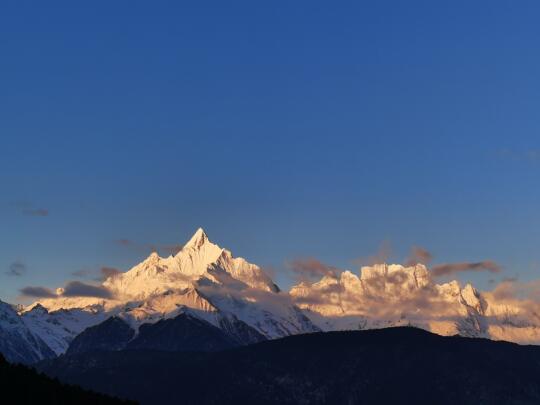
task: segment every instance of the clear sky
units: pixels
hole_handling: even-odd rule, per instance
[[[0,7],[0,299],[16,301],[20,288],[29,285],[60,286],[79,274],[110,266],[126,270],[150,253],[148,245],[164,246],[185,242],[199,225],[206,229],[211,239],[258,264],[275,268],[277,283],[286,288],[291,282],[284,263],[299,257],[315,257],[336,267],[355,269],[354,259],[375,254],[383,242],[391,245],[390,261],[402,261],[413,244],[425,247],[435,256],[435,262],[494,260],[505,268],[497,279],[519,275],[524,281],[538,277],[540,257],[540,4],[536,1],[336,1],[155,2],[131,1],[4,1]],[[459,277],[487,289],[492,275],[462,273]]]

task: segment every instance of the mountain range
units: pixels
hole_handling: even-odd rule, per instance
[[[155,252],[127,272],[111,275],[101,283],[76,296],[66,296],[62,288],[57,289],[55,297],[46,297],[22,309],[0,302],[0,351],[8,360],[27,364],[68,353],[73,354],[97,350],[120,350],[125,349],[179,351],[197,350],[214,351],[295,335],[322,331],[355,330],[411,325],[442,335],[456,335],[506,340],[521,343],[540,343],[540,319],[534,307],[520,301],[477,290],[469,284],[462,287],[456,280],[439,284],[425,265],[417,263],[408,266],[380,264],[361,268],[360,273],[328,271],[316,282],[302,281],[286,292],[282,291],[262,268],[212,243],[202,228],[198,230],[176,255],[161,257]]]

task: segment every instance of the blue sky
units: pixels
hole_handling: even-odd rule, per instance
[[[536,279],[540,270],[538,248],[540,240],[540,120],[538,114],[540,91],[540,5],[534,1],[448,2],[427,1],[341,2],[186,2],[99,1],[87,3],[9,1],[0,5],[0,190],[0,299],[16,301],[19,289],[28,285],[60,286],[80,270],[95,271],[105,265],[126,270],[148,254],[145,248],[125,247],[115,241],[128,238],[139,246],[184,243],[199,226],[205,227],[211,239],[258,264],[275,268],[277,282],[285,288],[292,282],[284,263],[298,257],[315,257],[333,266],[355,269],[354,260],[375,254],[383,242],[391,245],[390,261],[403,261],[412,245],[425,246],[435,257],[435,262],[494,260],[505,268],[497,279],[519,275],[522,280]],[[463,273],[459,277],[487,289],[492,275]],[[22,276],[7,275],[16,261],[25,265]]]

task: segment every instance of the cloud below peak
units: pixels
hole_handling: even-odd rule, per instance
[[[109,290],[102,286],[97,286],[83,283],[79,281],[70,281],[64,287],[61,295],[65,297],[92,297],[109,299],[113,297]]]
[[[29,286],[22,288],[20,291],[23,296],[35,298],[54,298],[58,296],[53,292],[53,291],[48,288],[39,286]]]
[[[70,281],[62,288],[60,288],[55,292],[46,287],[38,286],[28,286],[20,289],[21,294],[26,297],[39,298],[51,298],[74,297],[91,297],[109,299],[113,299],[113,294],[108,289],[103,286],[88,284],[78,281]]]

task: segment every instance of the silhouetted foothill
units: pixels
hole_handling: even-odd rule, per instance
[[[292,336],[219,352],[173,352],[138,350],[129,350],[114,352],[89,352],[71,356],[65,356],[39,364],[39,369],[61,380],[105,393],[133,399],[147,405],[166,404],[280,404],[432,404],[444,405],[465,404],[536,405],[540,403],[540,347],[493,341],[486,339],[438,336],[413,327],[402,327],[377,330],[318,333]]]
[[[22,404],[26,405],[43,404],[68,405],[76,404],[89,405],[98,405],[131,404],[135,402],[121,400],[102,394],[95,393],[76,386],[65,385],[42,374],[37,373],[36,371],[20,364],[10,364],[0,353],[0,378],[1,394],[0,403],[4,404]]]

